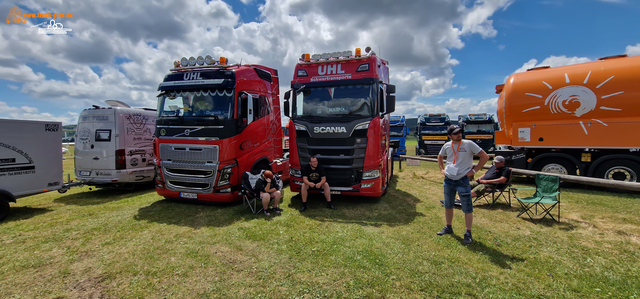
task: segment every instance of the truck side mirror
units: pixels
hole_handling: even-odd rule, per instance
[[[291,96],[291,90],[289,90],[285,92],[284,97],[285,100],[289,100]]]
[[[386,109],[385,113],[388,114],[393,113],[395,110],[396,95],[388,95],[386,99]]]
[[[396,86],[391,84],[387,84],[386,92],[387,94],[388,95],[396,93]]]
[[[288,99],[288,97],[284,102],[284,108],[283,106],[284,111],[284,115],[288,117],[290,117],[290,103]],[[286,95],[285,93],[285,97],[286,99]]]
[[[253,99],[251,95],[247,93],[247,97],[243,97],[243,100],[246,100],[246,104],[244,103],[247,110],[247,125],[249,125],[253,120]]]

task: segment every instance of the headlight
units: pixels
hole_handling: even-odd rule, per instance
[[[295,130],[306,131],[307,131],[306,127],[303,125],[299,124],[295,124]]]
[[[369,123],[370,122],[365,122],[367,123],[362,123],[357,125],[355,128],[355,130],[366,129],[368,129]]]
[[[380,177],[380,170],[378,169],[375,170],[365,171],[364,170],[362,179],[365,180],[374,179]]]
[[[298,177],[302,177],[301,172],[301,170],[300,169],[290,168],[290,175],[293,176]]]
[[[232,169],[235,164],[232,166],[221,169],[218,183],[217,185],[219,186],[226,185],[230,183],[230,178],[232,173]]]

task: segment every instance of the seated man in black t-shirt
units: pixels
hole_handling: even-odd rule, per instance
[[[265,170],[260,177],[256,182],[254,190],[259,193],[262,202],[264,213],[265,215],[269,216],[272,211],[279,214],[283,211],[278,207],[281,197],[280,185],[276,183],[272,172],[268,170]],[[273,205],[273,209],[268,209],[271,198],[274,200]]]
[[[304,212],[307,208],[307,204],[308,190],[323,190],[325,198],[327,202],[327,208],[332,209],[336,209],[331,202],[330,192],[330,188],[326,180],[326,176],[324,170],[324,168],[320,165],[318,163],[317,157],[313,155],[309,157],[309,164],[302,168],[303,184],[301,187],[302,205],[300,212]]]
[[[499,155],[494,157],[494,164],[483,176],[478,179],[474,181],[470,182],[472,190],[470,195],[473,197],[481,196],[485,193],[487,188],[502,189],[506,187],[506,184],[511,174],[511,170],[509,167],[505,167],[505,158]]]
[[[511,168],[505,166],[505,158],[499,155],[494,157],[494,165],[481,177],[473,181],[470,181],[471,189],[471,197],[474,198],[485,194],[487,189],[502,189],[506,187],[506,184],[509,179],[511,175]],[[461,205],[460,199],[457,197],[454,203],[456,205]],[[442,203],[445,201],[441,201]]]

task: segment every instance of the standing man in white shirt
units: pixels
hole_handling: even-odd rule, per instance
[[[444,201],[446,225],[437,235],[453,234],[452,223],[454,212],[454,203],[457,191],[460,198],[462,206],[462,210],[465,214],[465,220],[466,230],[463,240],[464,244],[470,244],[473,240],[471,233],[473,218],[473,210],[470,183],[470,178],[472,179],[477,171],[481,170],[490,157],[476,144],[472,141],[462,139],[462,129],[456,125],[451,125],[447,131],[448,135],[451,140],[443,146],[438,156],[438,162],[440,170],[444,177]],[[474,167],[473,162],[474,155],[478,155],[480,159],[477,166]]]

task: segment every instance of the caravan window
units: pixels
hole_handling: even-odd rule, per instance
[[[95,135],[95,141],[98,142],[110,142],[111,140],[111,130],[96,130]]]

